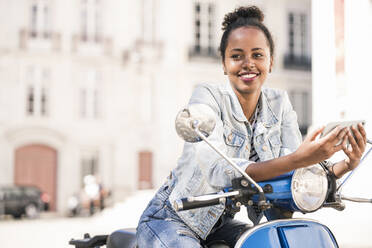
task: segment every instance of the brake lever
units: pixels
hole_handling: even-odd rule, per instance
[[[372,203],[372,199],[365,198],[355,197],[349,197],[344,195],[340,195],[340,197],[342,200],[346,200],[359,203]]]

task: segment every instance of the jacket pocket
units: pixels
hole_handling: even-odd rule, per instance
[[[279,130],[275,130],[271,132],[268,137],[268,140],[270,144],[273,155],[275,158],[279,157],[280,149],[282,145],[281,136],[281,134]]]
[[[227,149],[227,155],[231,157],[239,157],[239,154],[244,143],[246,139],[245,137],[237,132],[232,128],[226,125],[224,127],[224,139]]]

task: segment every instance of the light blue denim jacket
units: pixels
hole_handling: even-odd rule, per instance
[[[208,139],[226,154],[244,170],[253,162],[248,161],[251,148],[250,142],[252,134],[254,139],[254,147],[261,161],[265,161],[294,152],[302,141],[298,126],[296,113],[294,112],[286,92],[281,90],[264,88],[260,98],[261,107],[254,134],[242,110],[241,106],[229,82],[222,84],[201,84],[196,87],[188,104],[207,104],[215,111],[217,121],[215,129]],[[190,196],[196,196],[220,191],[224,188],[230,186],[232,178],[241,177],[240,173],[234,169],[222,158],[204,142],[194,143],[185,142],[184,149],[177,166],[172,172],[171,183],[174,187],[169,197],[171,203],[178,199]],[[177,212],[180,218],[195,232],[204,240],[223,212],[225,207],[221,204],[215,206]]]

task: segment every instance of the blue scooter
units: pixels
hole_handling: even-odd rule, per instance
[[[341,184],[336,184],[336,179],[329,170],[326,162],[299,169],[267,181],[257,183],[216,147],[208,141],[207,137],[211,134],[215,126],[215,121],[210,109],[204,105],[192,105],[188,108],[181,110],[176,119],[176,131],[186,142],[195,142],[204,141],[229,163],[233,167],[241,173],[243,177],[232,180],[232,186],[219,193],[185,198],[180,199],[173,203],[176,210],[181,211],[209,206],[224,203],[229,212],[234,214],[240,211],[241,206],[254,207],[259,211],[264,211],[270,209],[278,209],[282,211],[291,213],[296,212],[308,213],[316,211],[323,207],[331,207],[342,212],[345,206],[342,200],[358,202],[372,203],[372,199],[347,197],[341,194],[342,188],[351,177],[355,171],[351,172]],[[334,236],[328,227],[314,220],[299,218],[290,218],[270,221],[260,224],[256,223],[253,227],[241,235],[234,248],[258,247],[271,248],[310,248],[319,247],[334,248],[339,247]],[[100,235],[91,237],[86,233],[83,239],[73,239],[68,243],[76,248],[87,248],[100,247],[106,245],[107,248],[136,248],[135,230],[123,229],[116,231],[109,235]],[[206,248],[218,248],[229,247],[221,243],[206,244]],[[361,160],[361,164],[372,150],[371,147]],[[367,143],[372,144],[368,139]]]

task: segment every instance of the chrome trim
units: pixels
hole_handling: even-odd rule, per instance
[[[188,197],[187,200],[187,201],[191,202],[198,201],[207,201],[211,200],[224,198],[234,196],[239,195],[239,191],[231,191],[233,192],[229,192],[218,194],[210,195],[192,196]]]
[[[174,206],[173,206],[176,211],[180,211],[183,210],[183,205],[182,200],[179,199],[179,200],[174,201],[174,205],[173,203]]]
[[[293,174],[291,184],[291,190],[292,198],[295,204],[299,209],[302,213],[310,213],[316,211],[321,208],[326,200],[327,196],[328,184],[326,173],[324,170],[321,171],[325,173],[321,175],[324,177],[326,182],[325,192],[322,203],[316,208],[311,210],[304,209],[298,202],[293,192],[294,192],[293,187],[294,182],[298,173],[300,173],[300,170],[308,168],[313,166],[322,168],[322,166],[318,164],[316,164],[314,165],[298,169],[297,168]]]
[[[320,222],[319,221],[305,218],[295,218],[291,219],[283,219],[266,222],[255,226],[243,233],[236,244],[234,248],[240,248],[243,244],[246,238],[254,232],[263,227],[283,222],[289,222],[287,221],[293,222],[302,221],[306,221],[316,223],[325,226],[325,225]]]

